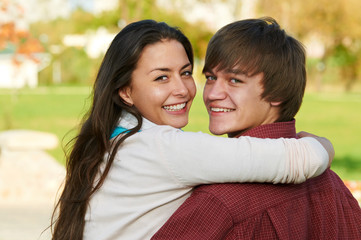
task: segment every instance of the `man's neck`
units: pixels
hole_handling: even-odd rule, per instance
[[[243,131],[235,136],[233,137],[247,136],[261,138],[297,138],[296,134],[295,121],[296,120],[291,120],[293,121],[283,122],[278,122],[269,124],[261,125],[251,129]]]

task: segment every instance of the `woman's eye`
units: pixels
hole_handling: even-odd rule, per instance
[[[158,77],[154,80],[159,81],[164,81],[168,79],[168,77],[164,75]]]
[[[192,72],[190,71],[186,71],[182,73],[182,75],[187,76],[192,76]]]

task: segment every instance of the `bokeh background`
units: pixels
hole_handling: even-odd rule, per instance
[[[301,41],[307,49],[307,60],[308,82],[304,102],[296,118],[297,130],[307,131],[329,138],[334,145],[336,153],[332,168],[347,184],[356,198],[361,199],[360,187],[361,175],[361,49],[361,0],[292,0],[141,0],[0,0],[0,133],[21,129],[31,130],[54,134],[59,140],[59,145],[45,152],[61,166],[65,164],[63,147],[76,133],[78,126],[90,103],[91,88],[104,53],[115,35],[128,23],[142,19],[153,19],[177,26],[188,36],[193,45],[196,61],[194,76],[199,90],[191,111],[189,124],[184,130],[208,132],[208,118],[201,98],[204,81],[201,71],[207,44],[215,31],[228,23],[241,19],[268,16],[275,18],[286,31]],[[21,239],[38,239],[29,236],[35,231],[39,236],[39,225],[31,225],[23,217],[27,211],[19,207],[1,207],[1,198],[5,196],[0,193],[0,216],[8,214],[6,219],[0,217],[0,240]],[[20,223],[27,230],[28,238],[21,238],[20,233],[15,231]],[[49,222],[49,211],[42,215],[42,226]],[[11,183],[3,181],[0,174],[0,187]],[[28,164],[37,164],[30,158]],[[39,167],[39,173],[47,170]]]

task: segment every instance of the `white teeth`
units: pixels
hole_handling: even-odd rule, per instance
[[[182,109],[186,106],[186,103],[182,103],[182,104],[173,105],[163,106],[163,108],[169,111],[178,111]]]
[[[232,109],[224,108],[210,108],[211,111],[218,112],[229,112],[234,111]]]

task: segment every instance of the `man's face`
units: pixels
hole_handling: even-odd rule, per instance
[[[278,117],[278,103],[270,103],[260,98],[263,91],[262,82],[263,72],[249,77],[238,69],[226,69],[219,72],[216,68],[206,72],[205,71],[206,81],[203,94],[203,99],[209,115],[209,131],[216,135],[228,134],[229,137],[233,137],[247,130],[263,124],[274,123]]]

